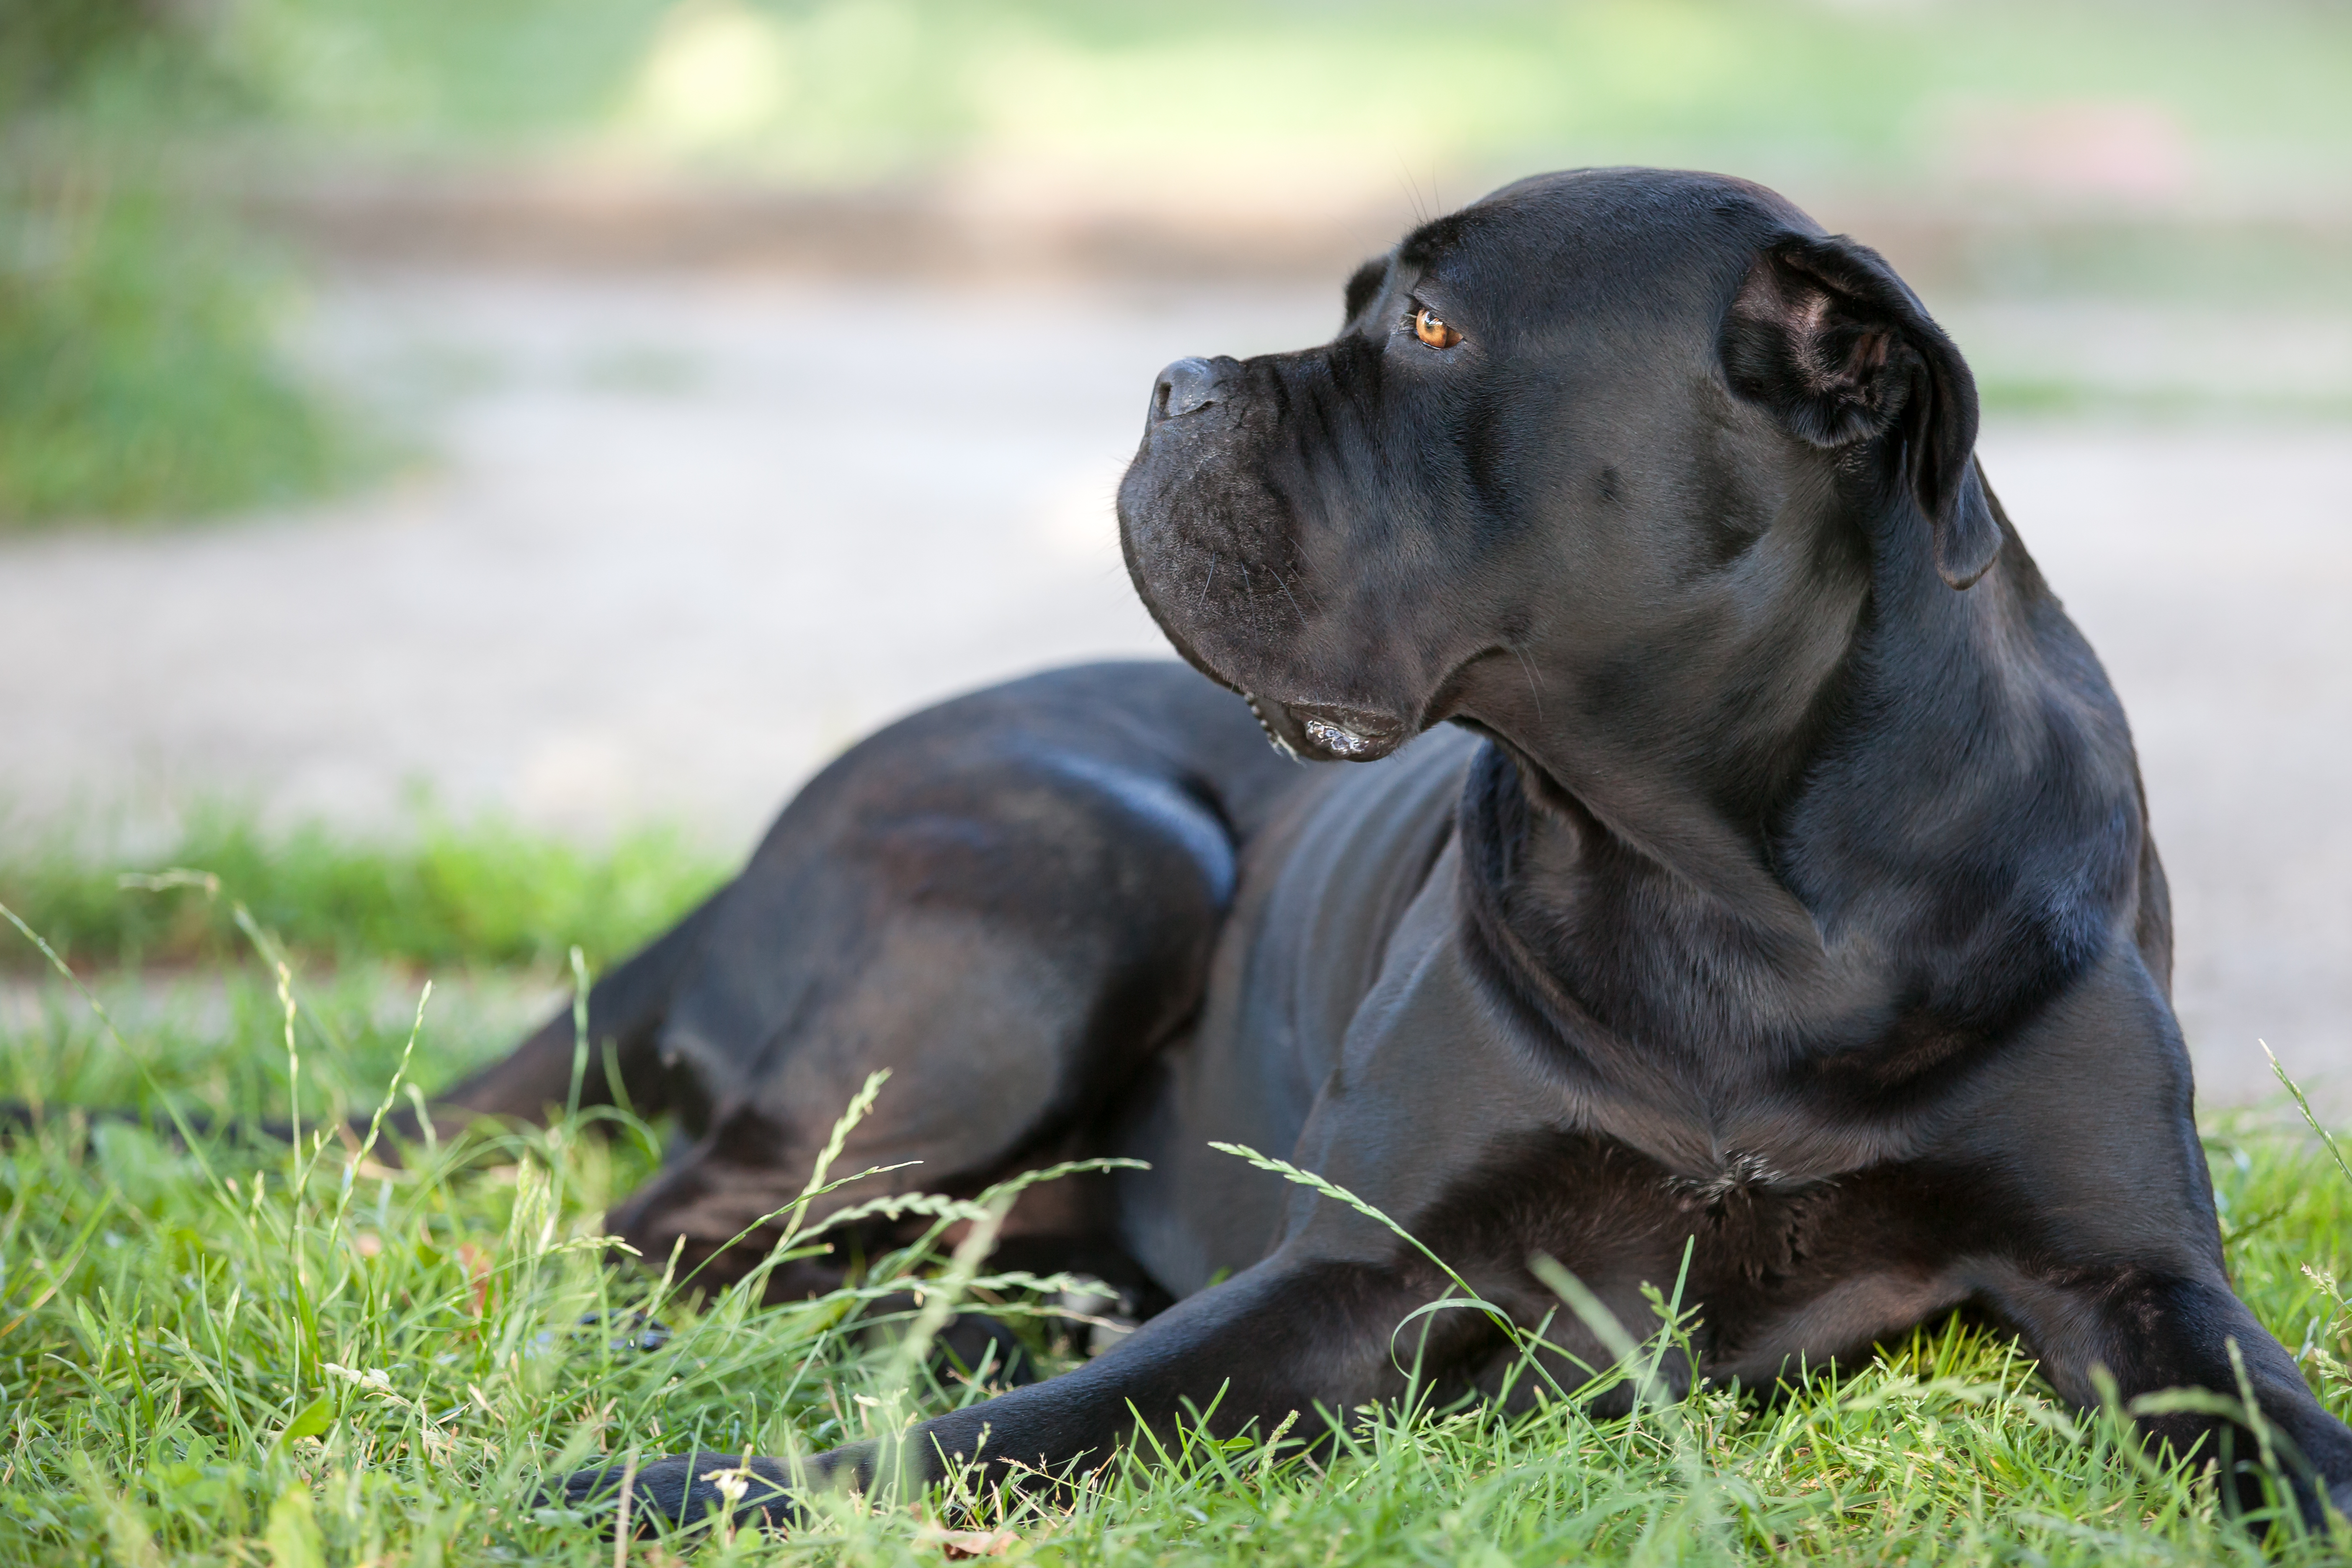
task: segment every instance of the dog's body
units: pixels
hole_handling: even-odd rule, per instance
[[[1687,1260],[1695,1362],[1667,1374],[1759,1385],[1971,1302],[2014,1327],[2067,1398],[2192,1384],[2236,1394],[2233,1343],[2265,1416],[2340,1502],[2352,1498],[2352,1440],[2229,1289],[2168,984],[2169,919],[2121,709],[1974,468],[1974,388],[1957,353],[1884,264],[1754,186],[1706,176],[1602,170],[1525,183],[1421,230],[1349,285],[1347,327],[1324,349],[1164,371],[1119,509],[1131,573],[1177,649],[1248,706],[1178,666],[1103,666],[1039,677],[923,713],[851,752],[794,800],[740,879],[593,994],[591,1017],[636,1104],[676,1109],[697,1142],[614,1217],[644,1253],[700,1260],[796,1194],[833,1120],[874,1068],[897,1074],[842,1166],[922,1160],[884,1182],[953,1192],[1066,1157],[1139,1156],[1150,1168],[1040,1187],[1006,1229],[1024,1263],[1087,1268],[1181,1300],[1081,1370],[917,1426],[904,1461],[920,1479],[950,1456],[1053,1469],[1194,1407],[1225,1431],[1400,1394],[1393,1331],[1449,1282],[1375,1219],[1207,1146],[1240,1142],[1319,1173],[1394,1217],[1488,1300],[1587,1363],[1611,1354],[1528,1268],[1553,1258],[1636,1331]],[[1496,1388],[1519,1352],[1486,1317],[1457,1310],[1417,1320],[1418,1360],[1438,1395]],[[450,1097],[470,1109],[533,1115],[563,1096],[572,1056],[568,1018]],[[708,1455],[641,1469],[637,1506],[692,1518],[718,1500]],[[873,1480],[875,1453],[857,1447],[811,1459],[803,1479]],[[2210,1436],[2202,1415],[2150,1422],[2180,1446]],[[785,1493],[756,1483],[738,1507],[789,1514]],[[820,1289],[839,1275],[805,1264],[777,1289]]]

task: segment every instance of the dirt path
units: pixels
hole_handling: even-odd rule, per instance
[[[1154,368],[1181,353],[1285,347],[1328,332],[1338,310],[1329,290],[1037,289],[965,294],[821,283],[404,279],[341,284],[326,297],[309,339],[330,366],[402,405],[443,457],[433,473],[315,513],[163,535],[76,534],[0,545],[0,791],[24,820],[208,792],[249,795],[276,813],[382,823],[415,780],[458,811],[491,806],[582,834],[646,814],[689,819],[719,845],[746,843],[793,783],[866,728],[939,695],[1055,661],[1161,648],[1122,578],[1108,509]],[[2210,1096],[2264,1092],[2257,1036],[2352,1106],[2352,429],[2103,427],[1993,423],[1982,450],[2004,501],[2111,668],[2133,713],[2180,916],[2179,1000]]]

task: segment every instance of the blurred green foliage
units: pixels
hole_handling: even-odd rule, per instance
[[[1906,269],[1958,291],[2091,293],[2334,302],[2352,240],[2352,5],[2290,0],[1466,0],[1438,11],[1393,0],[240,0],[226,7],[218,47],[275,124],[300,128],[314,174],[351,157],[436,167],[490,156],[632,173],[674,169],[797,186],[926,191],[1005,213],[1148,205],[1157,216],[1292,220],[1412,205],[1436,210],[1537,169],[1625,163],[1727,169],[1781,188],[1835,223],[1913,215]]]
[[[280,288],[260,254],[181,162],[181,135],[221,121],[238,97],[203,26],[154,0],[9,0],[0,6],[0,530],[58,519],[182,515],[292,499],[321,489],[346,469],[356,451],[336,413],[283,362],[272,332]]]
[[[594,850],[491,818],[462,825],[425,813],[410,834],[369,843],[311,823],[284,833],[268,832],[250,813],[216,805],[190,813],[174,841],[139,854],[103,853],[64,835],[0,851],[0,900],[76,966],[225,961],[249,950],[234,915],[238,903],[295,952],[330,962],[387,958],[422,964],[558,963],[575,943],[600,967],[647,941],[723,879],[726,868],[674,829],[637,828]],[[22,970],[43,963],[38,951],[15,932],[0,932],[0,967]]]
[[[13,0],[0,14],[0,105],[51,100],[69,91],[100,62],[148,40],[161,22],[155,7],[145,0]]]
[[[232,49],[277,115],[346,137],[425,143],[539,139],[594,127],[626,147],[723,157],[809,179],[860,180],[921,173],[969,155],[1028,151],[1069,160],[1201,163],[1222,153],[1376,164],[1381,181],[1619,160],[1736,165],[1767,177],[1898,178],[1965,158],[1988,118],[2029,140],[2036,128],[2000,120],[2004,107],[2089,102],[2141,107],[2159,137],[2177,130],[2204,176],[2341,182],[2352,153],[2352,7],[2284,0],[2223,5],[2188,0],[1470,0],[1435,11],[1393,0],[1201,0],[1180,7],[1150,0],[508,0],[491,6],[462,0],[247,0],[231,10]]]
[[[159,184],[119,185],[100,167],[86,184],[0,196],[0,525],[89,515],[133,517],[206,511],[299,497],[323,489],[344,467],[350,443],[330,408],[282,364],[272,339],[269,290],[233,232]]]
[[[441,166],[490,156],[636,170],[686,167],[807,186],[925,185],[1020,204],[1040,194],[1263,213],[1457,202],[1500,178],[1541,168],[1625,161],[1735,169],[1819,203],[1852,195],[1969,212],[1973,229],[1923,243],[1961,288],[2335,297],[2352,231],[2352,5],[2289,0],[1470,0],[1441,9],[1369,0],[0,0],[0,528],[73,515],[181,514],[307,495],[352,471],[353,447],[333,412],[277,354],[270,326],[280,295],[230,219],[231,196],[290,174],[332,187],[357,163]],[[2021,199],[2027,219],[1999,229],[1976,221]]]

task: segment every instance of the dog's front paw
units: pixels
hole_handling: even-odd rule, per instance
[[[692,1526],[726,1521],[736,1526],[783,1531],[799,1521],[783,1464],[776,1459],[709,1452],[659,1458],[641,1465],[631,1477],[623,1467],[605,1466],[574,1471],[561,1483],[563,1505],[576,1512],[607,1513],[625,1505],[636,1533],[645,1534],[661,1527]]]

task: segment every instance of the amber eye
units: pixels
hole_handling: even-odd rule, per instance
[[[1440,349],[1449,348],[1461,342],[1461,333],[1451,327],[1427,307],[1418,308],[1412,319],[1415,336],[1426,345]]]

